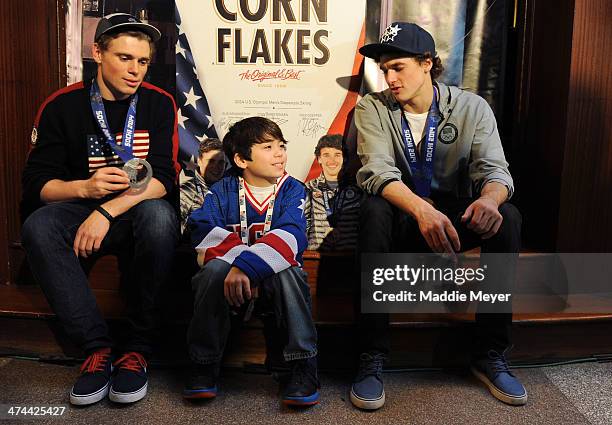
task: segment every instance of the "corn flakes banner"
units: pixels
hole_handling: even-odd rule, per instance
[[[180,19],[179,34],[185,34],[188,39],[195,73],[210,110],[210,122],[221,139],[233,123],[249,116],[264,116],[276,122],[289,142],[287,171],[296,178],[304,180],[315,172],[314,149],[319,138],[326,133],[347,133],[350,122],[350,112],[357,101],[363,58],[356,52],[363,43],[366,0],[177,0],[176,4]],[[197,94],[186,91],[185,98],[187,103],[191,102],[195,108]]]

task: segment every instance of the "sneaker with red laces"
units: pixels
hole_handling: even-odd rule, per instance
[[[140,400],[147,394],[147,363],[143,355],[137,352],[127,352],[113,364],[115,367],[115,372],[109,394],[109,399],[114,402],[121,403],[132,403]]]
[[[87,405],[95,403],[105,398],[109,391],[110,382],[112,371],[111,351],[110,348],[104,348],[96,351],[89,355],[83,363],[80,369],[80,375],[71,390],[70,395],[70,403],[76,405]]]

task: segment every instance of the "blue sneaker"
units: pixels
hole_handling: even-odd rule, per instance
[[[486,358],[479,360],[472,364],[471,370],[474,375],[487,386],[492,395],[499,400],[510,405],[522,405],[526,404],[528,396],[525,388],[510,370],[505,356],[509,348],[501,354],[494,350],[489,350]]]
[[[351,387],[350,399],[354,406],[362,409],[371,410],[376,410],[383,406],[385,402],[385,395],[382,377],[382,368],[386,358],[384,354],[377,352],[372,353],[362,353],[360,357],[360,364],[358,373]]]
[[[320,384],[318,378],[316,357],[311,358],[291,361],[291,373],[290,378],[283,391],[282,400],[283,404],[287,406],[298,407],[305,407],[314,405],[319,403],[319,392]]]
[[[217,381],[219,374],[219,364],[217,363],[203,365],[193,363],[191,370],[183,391],[183,397],[187,399],[211,399],[216,397],[218,392]]]

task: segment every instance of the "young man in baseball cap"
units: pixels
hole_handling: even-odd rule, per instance
[[[358,183],[368,195],[361,205],[359,248],[360,253],[413,252],[455,253],[480,246],[482,251],[481,262],[489,261],[489,279],[496,288],[511,288],[520,245],[521,215],[515,207],[507,202],[514,190],[513,181],[508,169],[493,113],[486,101],[479,96],[437,81],[443,69],[433,38],[427,31],[413,23],[395,22],[387,27],[379,42],[363,46],[359,52],[377,61],[389,89],[365,96],[356,107],[355,120],[359,135],[358,151],[362,164],[357,176]],[[510,344],[511,313],[487,310],[479,306],[476,316],[476,336],[473,346],[472,372],[486,384],[495,397],[508,404],[519,405],[527,403],[527,391],[508,367],[506,357]],[[359,314],[360,367],[351,389],[351,400],[358,408],[379,409],[385,400],[381,371],[390,349],[388,314]],[[506,267],[501,267],[489,253],[505,253]]]
[[[23,175],[22,212],[26,218],[22,231],[22,240],[32,272],[66,333],[87,354],[80,374],[70,393],[70,402],[77,405],[88,405],[103,399],[108,394],[113,402],[130,403],[142,399],[147,391],[147,358],[151,353],[156,324],[155,301],[157,290],[169,274],[174,250],[178,239],[178,220],[174,209],[166,199],[175,188],[177,135],[175,107],[172,96],[157,87],[143,82],[153,54],[154,44],[160,37],[158,29],[127,14],[117,13],[102,18],[98,24],[92,49],[94,59],[97,63],[97,74],[92,80],[80,82],[55,92],[41,106],[36,118],[32,135],[32,147]],[[107,254],[117,255],[128,292],[126,342],[116,347],[87,280],[84,268],[89,268],[95,259]]]

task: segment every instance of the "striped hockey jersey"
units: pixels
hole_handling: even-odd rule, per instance
[[[302,265],[302,255],[307,245],[306,230],[306,219],[304,215],[305,191],[301,182],[285,174],[278,181],[270,231],[262,236],[269,198],[260,204],[246,187],[247,221],[249,229],[249,246],[245,245],[240,238],[239,195],[239,186],[238,177],[228,176],[211,186],[202,207],[193,212],[189,220],[192,242],[198,254],[198,262],[202,267],[209,261],[216,258],[238,267],[253,281],[260,281],[290,267]]]

